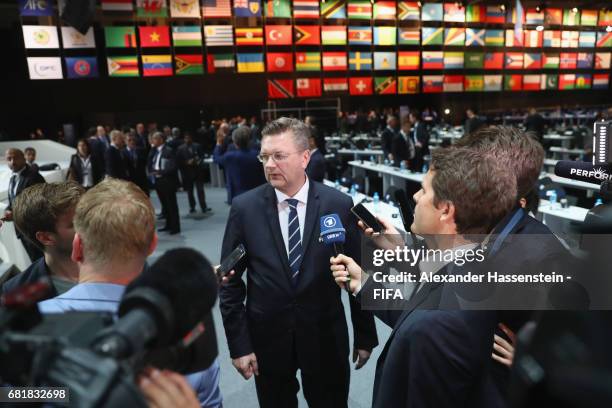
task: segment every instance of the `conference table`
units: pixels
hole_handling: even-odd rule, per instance
[[[583,149],[572,149],[564,147],[554,146],[553,146],[549,148],[549,151],[553,154],[553,158],[559,158],[559,157],[564,160],[569,160],[571,154],[572,155],[578,155],[580,156],[585,154],[585,150]]]
[[[403,187],[406,180],[420,184],[424,177],[424,173],[414,173],[408,170],[401,170],[401,169],[382,164],[374,163],[367,161],[354,160],[348,163],[353,169],[352,171],[353,177],[360,175],[365,175],[367,171],[377,172],[382,178],[383,182],[383,193],[387,191],[390,186]],[[366,191],[368,191],[369,185],[367,177],[366,178]]]
[[[337,152],[338,155],[351,155],[355,158],[353,159],[358,161],[360,156],[368,156],[366,157],[373,156],[377,157],[383,155],[383,151],[379,149],[339,149]]]
[[[352,197],[352,200],[355,205],[361,202],[375,216],[383,218],[391,222],[394,227],[400,231],[405,231],[402,221],[399,208],[385,202],[381,201],[377,204],[373,202],[372,198],[362,193],[358,192],[352,195],[347,187],[340,186],[338,190]],[[324,184],[333,188],[336,188],[335,183],[329,180],[325,179]]]
[[[548,134],[547,134],[543,136],[544,140],[552,142],[561,142],[561,147],[568,149],[570,148],[571,141],[575,138],[573,135]]]
[[[221,188],[225,187],[225,179],[224,172],[217,163],[215,163],[212,157],[210,157],[203,160],[203,162],[209,166],[211,179],[211,186],[214,187],[221,187]]]

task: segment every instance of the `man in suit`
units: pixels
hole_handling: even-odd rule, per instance
[[[305,397],[311,407],[346,407],[350,374],[347,326],[338,288],[327,271],[332,249],[318,241],[320,217],[332,213],[338,214],[346,230],[345,253],[359,258],[360,235],[350,210],[353,204],[349,197],[333,189],[308,179],[304,173],[311,155],[308,146],[309,127],[297,119],[281,118],[270,123],[263,129],[262,148],[259,157],[263,164],[268,183],[236,197],[233,201],[222,245],[222,258],[226,257],[238,244],[244,244],[248,256],[235,267],[236,277],[220,288],[220,305],[232,362],[246,380],[254,374],[259,404],[263,407],[297,407],[297,392],[299,387],[295,372],[300,369]],[[365,363],[377,341],[372,315],[359,309],[354,300],[349,298],[354,332],[354,360],[359,368]],[[240,277],[247,270],[247,286]]]
[[[138,145],[138,138],[137,134],[130,134],[127,138],[127,144],[124,152],[127,159],[129,180],[136,184],[138,186],[149,196],[149,184],[146,173],[147,167],[147,155],[146,150]]]
[[[397,310],[378,310],[374,313],[393,330],[377,362],[373,396],[373,407],[494,407],[503,405],[490,379],[491,347],[497,316],[495,311],[436,310],[441,302],[450,300],[443,297],[446,284],[429,282],[417,284],[409,299]],[[516,180],[488,154],[464,148],[451,148],[434,151],[432,155],[432,166],[424,178],[421,190],[414,195],[416,205],[411,232],[426,237],[427,248],[453,252],[457,256],[458,252],[477,248],[478,244],[470,239],[469,234],[487,234],[513,208],[516,195]],[[373,289],[385,287],[366,275],[355,261],[344,255],[332,259],[332,273],[339,284],[347,286],[362,302],[373,299]],[[421,272],[431,272],[440,275],[461,273],[453,262],[429,262],[425,259],[414,271],[419,276]],[[476,266],[467,262],[462,270],[470,270]]]
[[[399,167],[402,162],[406,165],[406,169],[410,168],[410,162],[415,158],[415,146],[410,134],[411,123],[408,118],[403,118],[400,131],[393,140],[392,147],[392,154],[394,159],[393,164],[395,167]]]
[[[398,121],[395,116],[389,116],[387,120],[387,125],[381,134],[381,142],[384,158],[390,160],[392,163],[394,159],[392,152],[392,144],[397,134]]]
[[[464,135],[468,135],[478,130],[486,124],[477,116],[477,115],[473,109],[469,108],[466,111],[466,120],[464,126]]]
[[[162,207],[162,214],[164,214],[166,219],[166,225],[158,231],[166,231],[171,235],[180,233],[180,222],[178,206],[176,194],[178,184],[176,160],[174,151],[164,143],[164,135],[160,132],[155,132],[152,137],[152,148],[149,154],[148,166],[149,170],[149,175],[152,179]]]
[[[545,122],[543,117],[539,114],[535,108],[531,107],[527,116],[525,119],[525,125],[526,131],[532,132],[536,136],[537,140],[541,143],[543,142],[543,137],[545,129]]]
[[[125,180],[129,180],[129,176],[128,172],[129,164],[128,160],[124,153],[125,143],[124,134],[118,130],[111,130],[111,145],[105,150],[105,160],[106,176]]]
[[[40,183],[26,189],[16,198],[14,208],[14,220],[16,228],[21,231],[26,240],[42,249],[44,256],[35,261],[24,271],[5,282],[0,292],[7,293],[23,285],[36,282],[44,278],[49,279],[49,289],[44,298],[52,298],[69,290],[78,280],[78,266],[71,260],[72,243],[74,236],[73,218],[76,205],[86,190],[75,181],[56,183]]]
[[[213,152],[213,161],[224,168],[226,179],[226,187],[228,191],[228,203],[232,203],[233,199],[237,196],[258,186],[266,182],[261,165],[257,158],[258,150],[249,148],[250,138],[250,129],[246,126],[241,126],[232,132],[233,148],[223,151],[224,136],[222,132],[219,132],[217,143]]]
[[[323,182],[325,176],[326,168],[325,157],[318,148],[317,141],[315,137],[311,134],[309,138],[310,158],[308,165],[306,169],[306,173],[309,179],[319,182]]]
[[[187,192],[190,209],[190,213],[195,213],[195,198],[193,193],[194,185],[197,191],[198,200],[202,213],[212,210],[206,204],[204,185],[204,175],[200,163],[204,158],[204,152],[200,144],[193,142],[193,137],[190,132],[186,132],[184,136],[184,143],[177,149],[177,161],[181,174],[183,185],[183,189]]]
[[[36,150],[32,147],[26,147],[24,150],[24,154],[26,161],[26,163],[34,170],[32,171],[38,172],[39,170],[39,166],[35,163],[36,159]]]
[[[419,113],[417,110],[409,113],[409,119],[412,125],[411,137],[415,146],[415,156],[412,162],[411,170],[415,172],[422,172],[424,161],[424,157],[430,153],[429,148],[429,134],[426,128],[426,125],[421,122]]]
[[[148,135],[145,129],[144,123],[137,123],[136,128],[136,138],[137,136],[136,142],[137,146],[141,148],[147,149],[148,143]]]
[[[16,198],[22,191],[31,186],[36,184],[45,182],[44,178],[36,171],[33,170],[26,162],[24,154],[21,150],[14,148],[9,148],[5,153],[5,160],[9,168],[12,172],[9,182],[8,189],[8,199],[9,203],[5,211],[2,221],[13,221],[12,208]],[[22,239],[22,235],[17,229],[16,233],[17,237],[22,240],[25,249],[31,261],[34,261],[43,256],[42,251],[37,247],[26,239]]]
[[[322,154],[324,155],[327,153],[326,148],[326,143],[324,133],[320,131],[316,124],[316,120],[314,116],[309,115],[305,117],[304,121],[310,128],[311,134],[315,139],[317,141],[317,145]]]

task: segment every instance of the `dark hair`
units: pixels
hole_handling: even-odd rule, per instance
[[[431,165],[433,173],[432,186],[434,194],[433,203],[436,208],[443,201],[451,202],[455,208],[455,222],[458,234],[481,234],[490,232],[497,223],[512,210],[516,203],[516,178],[504,166],[497,163],[493,155],[467,148],[450,147],[445,149],[437,149],[432,152]]]
[[[543,165],[544,155],[544,150],[541,144],[530,134],[513,127],[505,126],[492,126],[481,128],[477,131],[467,135],[456,141],[455,146],[468,148],[489,153],[494,157],[496,161],[510,173],[516,175],[517,189],[517,199],[524,197],[537,181]]]
[[[240,126],[232,132],[232,140],[238,147],[238,148],[243,150],[248,148],[251,137],[251,129],[247,126]]]
[[[31,153],[36,153],[36,150],[32,147],[27,147],[24,149],[24,153],[33,152]]]
[[[39,248],[43,247],[36,238],[36,233],[40,231],[56,232],[56,224],[59,217],[68,211],[75,208],[81,197],[85,193],[85,189],[77,183],[73,181],[67,181],[56,183],[43,183],[34,185],[26,189],[20,194],[16,198],[13,210],[14,222],[17,229]]]

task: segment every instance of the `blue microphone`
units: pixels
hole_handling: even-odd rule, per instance
[[[333,245],[334,252],[336,256],[344,252],[343,247],[345,240],[345,229],[342,224],[340,217],[336,214],[329,214],[321,217],[320,220],[320,238],[323,243],[327,245]]]

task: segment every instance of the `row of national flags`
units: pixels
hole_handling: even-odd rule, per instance
[[[235,61],[232,54],[210,54],[205,58],[198,54],[182,54],[170,55],[154,55],[108,56],[105,63],[109,77],[122,77],[192,75],[213,74],[218,72],[259,73],[268,72],[272,73],[293,72],[293,56],[269,56],[265,63],[262,54],[238,54]],[[446,53],[432,57],[424,54],[421,61],[419,53],[406,56],[402,70],[434,69],[485,68],[489,67],[514,69],[508,65],[513,63],[512,55],[491,60],[484,56],[469,55],[465,58],[457,53]],[[324,72],[347,71],[347,63],[350,71],[361,71],[372,70],[372,60],[360,55],[352,56],[347,60],[346,56],[328,55],[314,57],[296,54],[295,65],[295,72],[320,72],[322,62]],[[27,57],[30,79],[63,79],[60,57]],[[97,56],[63,57],[68,79],[100,77]],[[556,68],[563,69],[579,68],[575,60],[567,65],[567,61],[561,62],[557,58],[555,62]],[[610,69],[610,53],[603,60],[598,62],[596,68]],[[590,73],[586,74],[576,72],[561,75],[575,75],[580,78],[591,77]],[[466,78],[492,76],[479,74],[480,75],[465,75]],[[528,59],[519,57],[521,69]],[[553,75],[548,73],[524,75],[531,78],[535,75]],[[600,78],[602,74],[595,72],[592,78]],[[546,68],[544,65],[530,68]]]
[[[466,22],[497,24],[512,23],[516,22],[516,14],[512,8],[503,4],[471,4],[464,7],[459,2],[435,2],[347,0],[210,0],[100,0],[100,9],[106,13],[131,14],[139,18],[200,18],[204,19],[266,17],[273,18],[324,19],[385,20],[412,21]],[[612,11],[608,9],[565,9],[553,7],[549,8],[528,8],[521,14],[521,23],[539,25],[543,24],[573,26],[609,26],[612,21]],[[52,16],[56,14],[54,6],[55,0],[18,0],[19,13],[23,16]],[[63,0],[58,0],[58,11],[62,6]]]
[[[184,47],[258,46],[317,45],[331,46],[346,45],[365,45],[390,46],[403,45],[481,47],[572,48],[612,48],[612,32],[536,30],[524,30],[518,38],[515,30],[446,27],[429,27],[415,28],[388,26],[372,27],[368,26],[316,25],[267,25],[263,27],[235,27],[231,25],[200,25],[168,26],[110,26],[104,27],[105,48],[127,48]],[[22,30],[26,49],[60,49],[60,38],[57,26],[35,25],[23,25]],[[86,34],[82,34],[71,27],[60,27],[62,44],[64,49],[89,48],[96,48],[93,28],[89,29]]]
[[[433,75],[411,76],[386,76],[337,78],[301,78],[293,79],[289,78],[267,79],[268,99],[282,99],[308,97],[320,97],[324,94],[348,93],[354,96],[430,93],[463,92],[533,91],[594,89],[599,90],[607,90],[609,86],[609,74],[540,74],[518,75]]]

